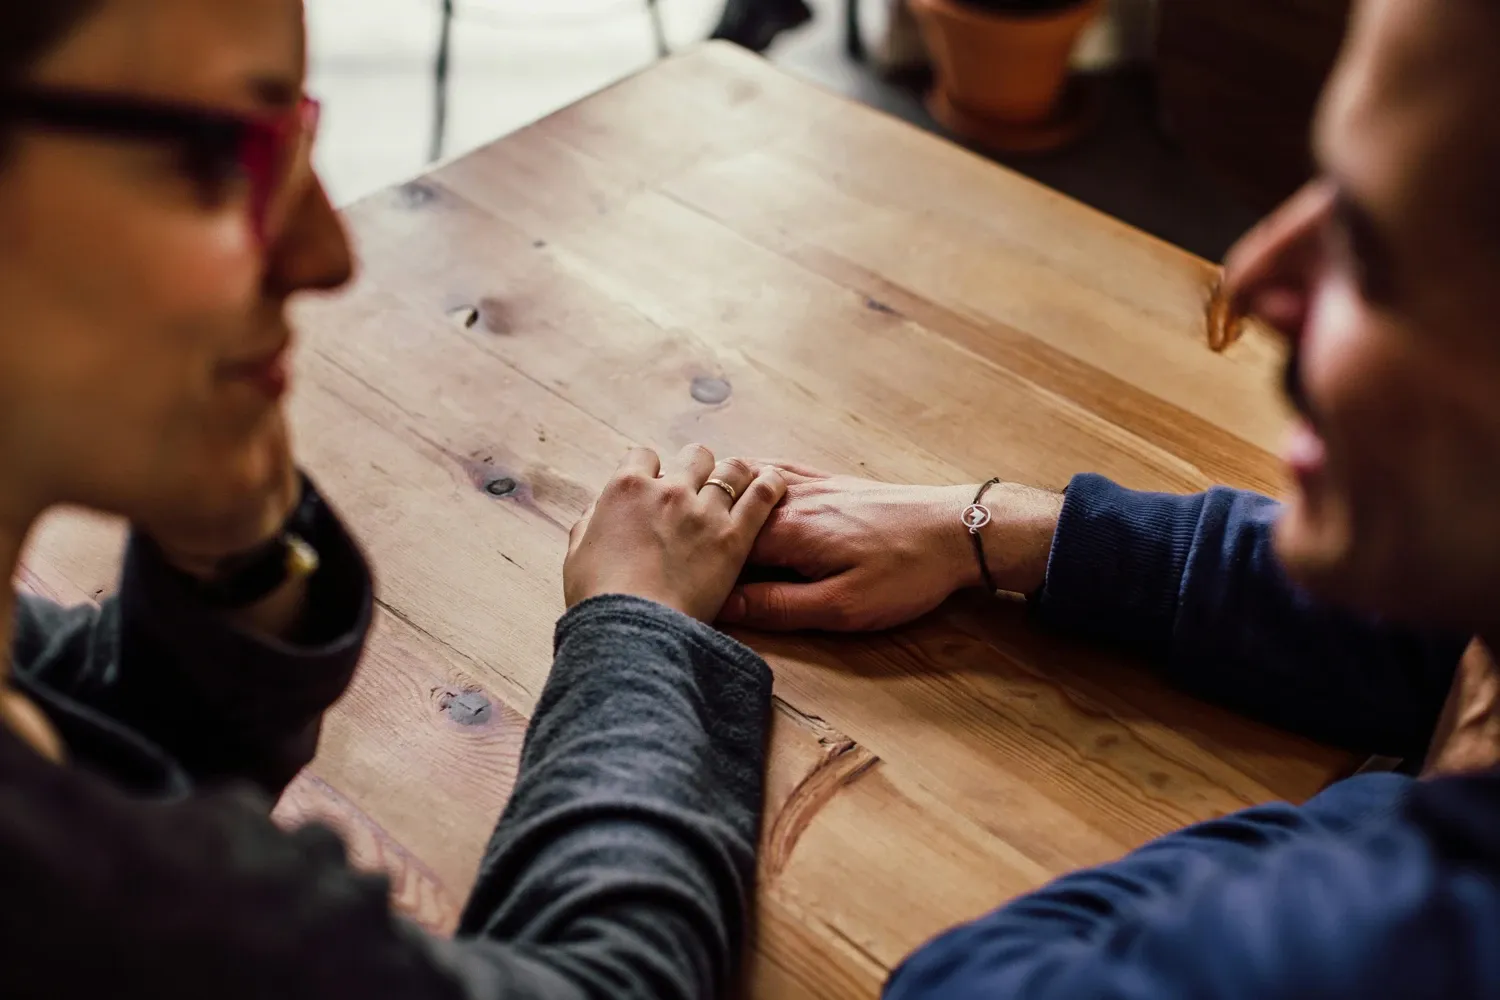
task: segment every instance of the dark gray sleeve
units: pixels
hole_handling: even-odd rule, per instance
[[[457,941],[429,939],[392,915],[385,879],[352,872],[335,837],[314,827],[288,835],[271,825],[258,795],[223,790],[170,804],[130,799],[92,775],[47,764],[0,727],[0,938],[0,997],[93,1000],[102,996],[150,996],[161,1000],[377,996],[391,1000],[682,1000],[722,996],[730,988],[746,938],[771,687],[768,668],[751,651],[674,612],[634,598],[609,597],[579,606],[558,625],[557,662],[528,735],[515,794],[496,833]]]
[[[487,854],[459,933],[481,951],[501,941],[513,956],[506,995],[566,998],[696,998],[720,996],[735,975],[746,934],[760,815],[771,688],[770,670],[752,651],[686,616],[635,598],[605,597],[577,606],[557,626],[556,663],[526,741],[518,784]]]

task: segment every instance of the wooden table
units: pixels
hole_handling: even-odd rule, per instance
[[[1204,309],[1214,272],[1207,264],[919,131],[805,85],[730,47],[709,47],[665,63],[419,180],[370,198],[347,212],[364,267],[352,292],[304,306],[294,414],[302,456],[369,548],[379,569],[381,615],[362,674],[327,722],[320,757],[280,806],[283,818],[329,817],[347,831],[358,859],[393,871],[400,904],[430,928],[450,929],[513,777],[524,725],[547,676],[566,532],[633,441],[673,450],[698,440],[723,453],[779,456],[902,482],[974,482],[995,475],[1058,487],[1079,470],[1098,470],[1133,486],[1190,492],[1216,482],[1274,490],[1272,446],[1284,419],[1272,391],[1278,348],[1254,334],[1221,357],[1205,347]],[[778,675],[754,997],[873,998],[892,966],[928,936],[1078,866],[1103,861],[1165,831],[1270,798],[1309,796],[1348,761],[1168,692],[1137,668],[1028,629],[1018,607],[966,598],[911,628],[868,638],[749,637]],[[115,526],[67,514],[39,530],[22,583],[65,600],[94,597],[112,586]]]

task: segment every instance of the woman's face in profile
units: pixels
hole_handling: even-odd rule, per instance
[[[247,172],[241,147],[203,149],[179,137],[107,135],[27,123],[13,130],[0,161],[0,457],[6,464],[8,516],[28,516],[55,502],[77,503],[120,514],[147,525],[226,512],[283,483],[290,456],[282,414],[289,348],[288,299],[299,290],[338,288],[351,276],[346,237],[309,163],[311,118],[302,104],[305,44],[301,0],[103,0],[34,68],[22,87],[36,93],[108,98],[143,107],[172,106],[274,123],[292,135],[269,188]]]

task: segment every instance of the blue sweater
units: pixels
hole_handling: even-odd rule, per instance
[[[1240,1000],[1500,997],[1500,772],[1421,782],[1393,774],[1365,775],[1336,784],[1303,806],[1265,805],[1171,834],[1110,865],[1069,875],[923,947],[891,976],[886,1000],[1053,1000]],[[1281,727],[1355,750],[1411,757],[1424,753],[1466,638],[1421,634],[1321,606],[1291,586],[1272,555],[1270,532],[1279,507],[1265,498],[1223,489],[1190,498],[1129,492],[1095,476],[1080,476],[1070,486],[1037,614],[1050,626],[1141,652],[1179,687]]]

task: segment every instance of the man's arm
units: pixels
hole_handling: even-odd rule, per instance
[[[1500,961],[1490,943],[1500,927],[1493,835],[1448,789],[1437,789],[1438,806],[1423,799],[1432,791],[1409,792],[1410,779],[1385,774],[1353,779],[1300,809],[1278,803],[1174,833],[1111,865],[1072,875],[928,944],[896,971],[886,989],[885,1000],[1074,1000],[1153,1000],[1188,996],[1198,1000],[1380,999],[1491,996],[1500,977]],[[1490,775],[1471,797],[1494,803],[1496,779]]]
[[[1039,597],[1039,620],[1065,631],[1141,652],[1181,687],[1277,725],[1356,750],[1419,758],[1427,744],[1467,638],[1412,631],[1319,606],[1289,584],[1272,551],[1271,526],[1278,507],[1266,498],[1224,489],[1189,497],[1125,491],[1097,475],[1075,477],[1065,496],[1015,484],[997,484],[983,496],[994,517],[978,534],[996,587]],[[723,622],[777,630],[812,629],[855,631],[895,627],[933,609],[958,588],[978,586],[983,578],[962,514],[978,493],[975,486],[937,487],[893,485],[791,466],[787,496],[757,539],[752,564],[791,570],[803,580],[743,581],[724,609]]]
[[[375,996],[397,1000],[692,1000],[721,995],[729,988],[745,943],[770,704],[771,673],[755,654],[684,615],[638,598],[602,597],[580,604],[558,624],[556,663],[526,741],[516,792],[496,833],[457,941],[441,942],[420,934],[391,915],[385,880],[352,873],[335,838],[314,828],[286,836],[271,825],[257,796],[225,791],[171,803],[133,801],[86,774],[52,766],[0,729],[0,882],[7,890],[0,916],[0,994],[9,996],[197,998]]]
[[[1279,505],[1261,496],[1221,488],[1190,497],[1128,491],[1096,475],[1076,477],[1067,490],[1037,610],[1039,620],[1055,628],[1141,652],[1182,689],[1281,727],[1354,750],[1417,758],[1425,752],[1468,637],[1406,629],[1318,604],[1290,583],[1274,555],[1271,534]]]
[[[309,540],[319,552],[322,567],[301,589],[299,622],[290,639],[268,635],[208,607],[152,544],[136,536],[127,550],[119,596],[94,607],[61,608],[49,602],[24,596],[18,600],[13,653],[16,672],[26,681],[42,685],[105,714],[163,747],[202,784],[238,779],[253,781],[274,798],[314,754],[322,714],[344,691],[359,659],[371,621],[373,597],[370,573],[359,550],[332,512],[322,506]]]

